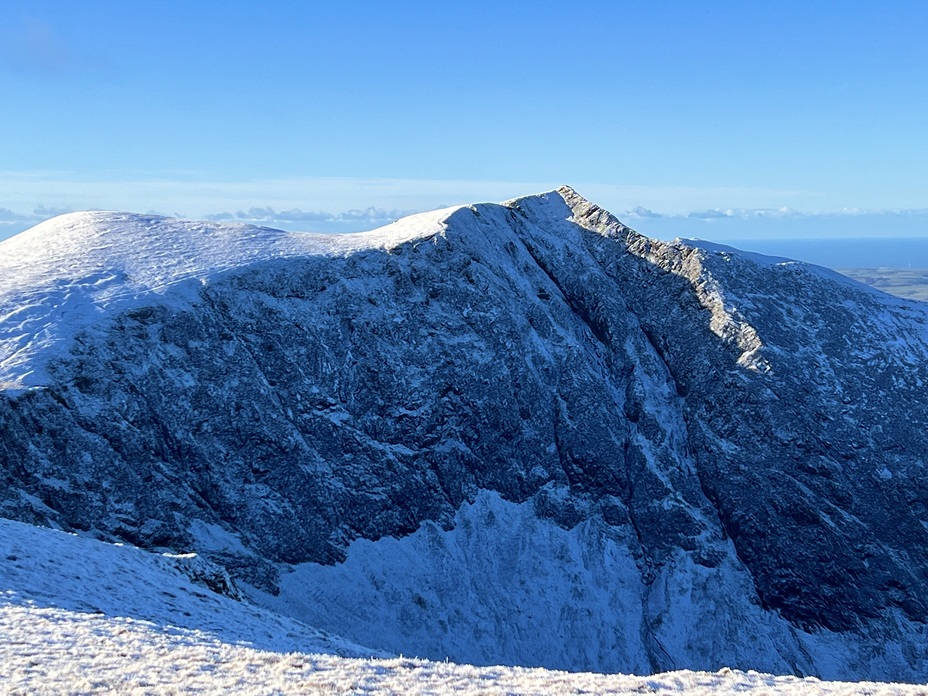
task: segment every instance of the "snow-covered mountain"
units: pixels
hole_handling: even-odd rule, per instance
[[[662,243],[637,234],[568,188],[499,205],[484,204],[413,216],[371,233],[329,237],[114,213],[84,213],[55,218],[0,245],[0,512],[7,517],[175,553],[194,551],[227,569],[253,601],[368,647],[437,659],[583,670],[638,672],[729,667],[850,679],[928,680],[928,483],[924,462],[928,446],[928,305],[889,297],[821,268],[719,248]]]

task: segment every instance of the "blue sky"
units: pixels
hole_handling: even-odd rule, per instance
[[[568,183],[647,233],[726,239],[802,236],[928,235],[928,8],[921,2],[546,2],[266,2],[56,2],[3,0],[0,39],[0,236],[61,210],[97,208],[254,220],[289,228],[357,230],[410,211],[479,200],[499,200]]]

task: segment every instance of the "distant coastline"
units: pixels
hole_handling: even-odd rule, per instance
[[[928,237],[875,238],[819,238],[797,239],[719,239],[714,241],[744,250],[774,256],[781,256],[834,269],[877,269],[928,270]]]

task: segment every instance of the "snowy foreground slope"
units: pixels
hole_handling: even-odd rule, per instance
[[[661,243],[639,235],[568,188],[497,205],[465,206],[408,218],[377,231],[344,238],[113,213],[84,213],[55,218],[0,245],[0,516],[177,554],[193,552],[226,570],[252,602],[369,648],[439,660],[639,674],[727,667],[843,680],[928,681],[928,312],[925,304],[889,297],[821,268],[724,249]]]
[[[711,694],[928,694],[925,688],[886,684],[848,684],[722,670],[715,674],[683,671],[646,677],[566,673],[536,669],[470,666],[383,656],[213,592],[191,581],[181,568],[192,560],[160,556],[0,519],[0,558],[7,559],[0,587],[0,694],[147,693],[265,694],[270,693],[391,693],[414,694],[457,693],[506,694],[524,693]]]

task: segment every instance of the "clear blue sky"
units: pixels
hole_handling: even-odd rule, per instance
[[[258,219],[298,227],[352,226],[396,213],[476,200],[498,200],[567,183],[640,228],[713,238],[853,233],[928,235],[928,8],[924,2],[529,2],[250,2],[36,1],[0,0],[0,230],[21,228],[60,209],[111,208]],[[381,209],[346,215],[345,210]]]

